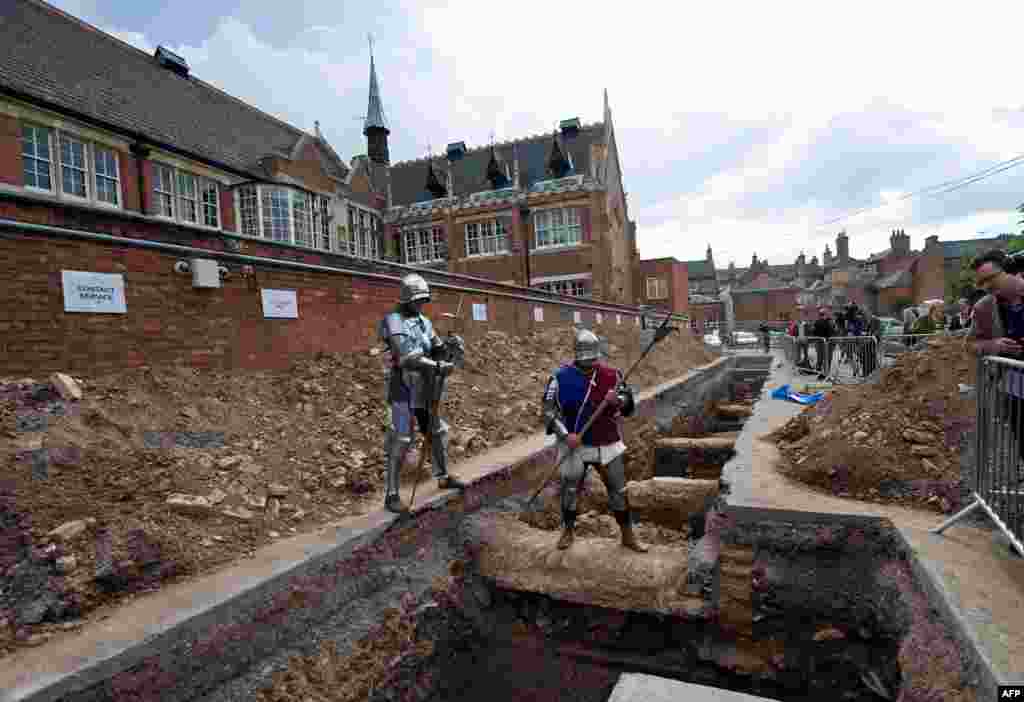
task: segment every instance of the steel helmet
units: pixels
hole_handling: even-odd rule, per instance
[[[582,329],[576,332],[574,349],[576,361],[593,361],[598,359],[600,354],[599,340],[596,334],[586,329]]]
[[[404,277],[401,282],[400,295],[400,303],[405,304],[422,300],[425,301],[430,301],[430,293],[428,285],[422,276],[415,274],[411,274]]]

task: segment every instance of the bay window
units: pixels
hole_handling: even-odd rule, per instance
[[[331,230],[331,199],[330,195],[315,194],[293,187],[250,183],[236,187],[236,201],[240,235],[264,239],[292,245],[329,251],[333,250]]]
[[[574,246],[580,244],[582,240],[581,226],[578,208],[560,208],[539,211],[534,214],[535,244],[536,249],[570,246]]]

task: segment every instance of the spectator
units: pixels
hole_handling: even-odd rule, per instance
[[[959,304],[959,312],[951,320],[949,327],[950,331],[958,331],[968,329],[971,324],[971,308],[966,298],[960,298],[958,302]]]
[[[808,323],[801,318],[803,314],[801,307],[797,311],[796,328],[797,366],[810,367],[809,354],[808,331]]]
[[[762,322],[759,326],[759,331],[761,335],[765,353],[770,353],[770,328],[767,322]]]
[[[864,325],[866,335],[874,339],[874,343],[868,342],[868,347],[865,351],[864,358],[864,373],[865,377],[869,376],[874,372],[877,367],[877,362],[880,351],[880,342],[881,324],[879,318],[868,310],[865,315]]]
[[[820,338],[816,341],[817,369],[821,377],[827,376],[829,372],[829,367],[828,354],[829,348],[828,339],[835,336],[833,323],[828,316],[828,309],[822,306],[819,310],[819,316],[812,326],[812,336]]]
[[[913,340],[910,336],[913,332],[913,327],[918,319],[919,315],[916,308],[912,306],[905,309],[903,313],[903,334],[906,336],[905,341],[908,346],[913,345]]]
[[[1006,255],[1000,251],[990,251],[976,258],[972,264],[976,277],[977,287],[988,292],[973,308],[971,337],[974,341],[974,347],[979,356],[992,355],[1019,357],[1024,349],[1024,279],[1006,272]]]
[[[928,307],[928,314],[919,317],[912,327],[912,334],[933,334],[941,330],[942,326],[941,311],[940,305],[933,304]]]

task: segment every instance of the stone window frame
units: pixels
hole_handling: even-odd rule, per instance
[[[503,255],[511,252],[509,237],[509,232],[506,228],[504,218],[496,217],[465,223],[465,249],[467,258]],[[491,248],[487,248],[489,241]]]
[[[83,203],[111,209],[123,209],[122,176],[120,172],[119,151],[108,144],[96,141],[64,127],[52,126],[29,119],[21,121],[21,150],[22,188],[30,191],[44,193],[74,202]],[[64,182],[65,169],[72,169],[81,175],[85,196],[66,190]],[[28,183],[27,159],[36,167],[31,171],[37,180],[42,174],[39,169],[40,164],[45,164],[45,175],[49,182],[49,188]],[[81,163],[69,163],[65,161],[64,143],[81,145]],[[112,174],[97,168],[96,153],[110,153],[114,170]],[[111,202],[101,196],[100,179],[113,185],[113,193],[117,202]],[[46,157],[42,157],[39,148],[42,142],[41,137],[45,139]],[[26,149],[29,144],[33,146],[31,153]],[[26,138],[31,131],[32,139]]]
[[[154,178],[149,187],[151,194],[162,202],[170,201],[172,210],[168,215],[161,206],[153,213],[156,217],[189,226],[212,230],[221,230],[222,222],[220,199],[221,184],[215,179],[158,159],[152,160]],[[195,210],[195,218],[191,219],[183,215],[182,203],[193,203]],[[216,207],[216,226],[207,225],[207,207]],[[194,183],[194,190],[190,193],[186,192],[182,185],[187,182]],[[216,193],[213,203],[206,201],[212,186]],[[163,177],[169,174],[169,184]]]
[[[446,261],[448,253],[447,244],[444,235],[444,227],[439,224],[431,224],[414,227],[409,227],[401,229],[402,255],[403,264],[412,265],[427,264]],[[424,256],[423,251],[428,251],[428,255]],[[428,237],[424,242],[424,235]],[[409,254],[415,252],[413,256]]]

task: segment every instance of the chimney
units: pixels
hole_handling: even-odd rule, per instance
[[[894,230],[890,238],[891,249],[893,254],[899,256],[905,256],[910,254],[910,237],[906,235],[904,230],[900,229]]]
[[[840,266],[848,263],[849,259],[849,242],[848,237],[845,231],[841,231],[836,239],[837,249],[836,251]]]
[[[925,251],[928,252],[935,250],[939,248],[939,240],[937,235],[931,235],[925,239]]]

